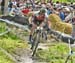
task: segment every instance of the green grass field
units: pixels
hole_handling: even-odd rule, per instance
[[[12,54],[16,53],[14,52],[19,49],[20,47],[20,49],[24,49],[28,48],[28,46],[27,42],[24,41],[20,39],[15,35],[11,32],[9,32],[9,33],[2,36],[0,36],[0,47],[7,51],[8,53]],[[5,54],[3,54],[5,53],[0,51],[0,63],[16,63],[11,60],[13,59],[11,59]],[[2,22],[0,22],[0,33],[2,33],[6,31],[6,23]]]
[[[69,2],[66,0],[53,0],[55,3],[56,1],[63,2]]]
[[[48,47],[50,48],[43,50],[39,49],[37,52],[36,56],[40,59],[40,63],[42,61],[49,63],[65,63],[65,61],[69,53],[69,49],[68,44],[67,44],[63,42],[53,42],[48,44],[49,46]],[[72,55],[74,61],[73,62],[75,63],[75,55]],[[71,63],[71,59],[70,58],[68,63]],[[75,48],[73,48],[73,51],[75,51]]]
[[[0,63],[14,63],[16,62],[12,61],[13,60],[9,58],[5,53],[0,50]]]

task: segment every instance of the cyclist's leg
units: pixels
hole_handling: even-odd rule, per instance
[[[32,43],[31,49],[33,50],[35,44],[37,33],[33,31],[35,29],[33,28],[32,28],[30,35],[31,35],[33,40]],[[34,23],[33,22],[33,27],[35,26],[37,27],[35,27],[36,29],[39,24],[39,22],[37,21],[33,21]]]
[[[44,22],[39,22],[39,26],[42,27],[44,26]]]
[[[52,22],[48,21],[46,23],[46,29],[48,34],[51,34],[51,23]]]
[[[29,37],[29,41],[31,42],[32,40],[32,35],[34,31],[34,30],[37,26],[33,21],[32,26]]]

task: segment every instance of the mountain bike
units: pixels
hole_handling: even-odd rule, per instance
[[[47,34],[45,29],[44,28],[44,27],[37,26],[37,27],[34,31],[33,35],[32,36],[32,47],[31,45],[32,52],[32,56],[34,56],[36,52],[38,45],[40,42],[42,37],[42,40],[47,40]]]

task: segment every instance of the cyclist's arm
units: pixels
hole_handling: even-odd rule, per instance
[[[30,16],[28,20],[30,25],[32,22],[32,16]]]

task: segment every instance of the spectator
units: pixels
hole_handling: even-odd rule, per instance
[[[58,8],[60,18],[63,20],[65,20],[65,15],[63,11],[63,8]]]
[[[72,17],[73,14],[72,11],[71,13],[69,8],[65,8],[65,21],[68,22],[72,19],[73,15]]]
[[[73,16],[71,22],[72,20],[72,36],[75,40],[75,12],[73,12]]]
[[[61,5],[59,1],[57,1],[55,5],[56,9],[57,8],[61,7]]]
[[[10,16],[14,16],[19,14],[19,11],[16,5],[12,5],[12,8],[9,14]]]
[[[28,8],[26,8],[22,10],[22,12],[26,17],[30,11]]]
[[[13,1],[9,0],[8,5],[8,11],[10,12],[12,8],[13,3],[11,2]]]
[[[13,5],[17,5],[17,4],[16,0],[12,0]]]
[[[52,13],[51,6],[52,5],[48,4],[46,6],[47,11],[47,15],[50,15]]]

